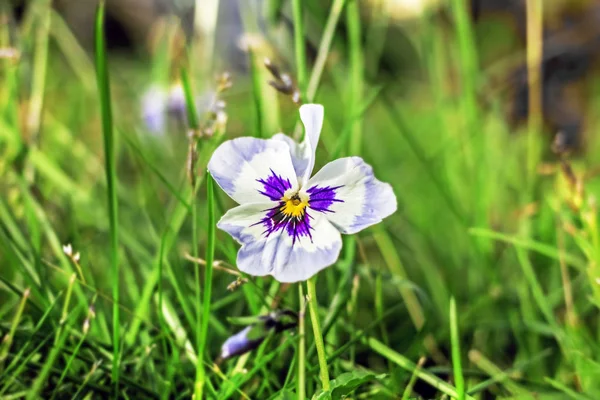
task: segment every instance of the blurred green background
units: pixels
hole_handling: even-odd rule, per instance
[[[114,123],[118,241],[118,275],[111,268],[111,239],[101,109],[95,63],[96,1],[10,1],[0,5],[0,333],[0,398],[191,398],[198,364],[207,370],[205,398],[296,399],[299,344],[298,328],[268,338],[257,351],[214,366],[225,338],[241,329],[228,318],[264,314],[276,309],[302,310],[297,285],[281,285],[270,278],[252,278],[231,290],[235,276],[215,268],[206,347],[198,362],[200,305],[197,283],[206,269],[189,258],[206,253],[208,217],[204,170],[212,151],[221,141],[246,134],[266,138],[280,131],[299,138],[297,106],[291,95],[275,90],[264,58],[292,78],[303,102],[315,101],[326,108],[316,168],[339,156],[359,155],[372,165],[379,179],[391,183],[398,198],[398,212],[377,226],[345,239],[341,259],[318,276],[317,295],[331,378],[352,398],[513,398],[592,399],[600,397],[600,237],[597,212],[599,84],[596,73],[600,12],[599,1],[392,0],[276,1],[107,1],[105,26]],[[317,396],[321,387],[310,318],[306,315],[306,395]],[[237,246],[229,236],[217,231],[215,254],[219,266],[235,270]],[[187,77],[200,127],[187,115],[182,79]],[[217,219],[235,203],[217,188],[215,198]],[[119,293],[119,350],[114,354],[114,287]],[[189,154],[194,154],[195,196],[189,178]],[[298,38],[305,47],[306,75],[297,54]],[[304,27],[298,29],[293,5],[300,6]],[[68,243],[81,255],[77,261],[62,249]],[[230,75],[232,87],[221,91],[225,71]],[[358,383],[350,390],[339,381],[347,378]],[[110,378],[116,368],[120,376],[118,388]]]

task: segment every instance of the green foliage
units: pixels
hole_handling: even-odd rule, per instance
[[[331,389],[328,391],[322,391],[313,396],[313,400],[340,400],[345,398],[350,394],[363,385],[374,380],[382,380],[387,376],[384,374],[376,375],[374,373],[362,370],[355,370],[355,371],[344,373],[340,375],[335,379],[330,381]]]
[[[527,137],[522,129],[508,126],[499,96],[488,94],[488,84],[498,77],[478,67],[478,49],[463,1],[448,1],[453,26],[439,24],[434,10],[403,24],[386,13],[377,25],[378,8],[367,9],[358,0],[310,1],[269,1],[269,44],[251,41],[248,70],[232,71],[234,86],[217,96],[226,102],[225,119],[217,123],[215,110],[196,110],[196,95],[217,93],[214,75],[236,66],[224,60],[200,58],[201,39],[181,51],[177,24],[169,19],[156,27],[160,41],[151,57],[105,51],[102,13],[98,12],[96,46],[85,50],[48,0],[26,2],[21,22],[5,4],[0,4],[0,41],[0,50],[16,48],[20,57],[0,59],[0,398],[111,398],[117,390],[120,398],[190,398],[195,392],[208,399],[384,398],[557,398],[592,399],[600,397],[600,353],[598,321],[600,302],[600,236],[597,213],[599,146],[597,134],[587,137],[585,152],[562,162],[548,150],[538,156],[531,146],[549,150],[551,141],[541,131]],[[268,137],[279,130],[299,137],[297,104],[268,85],[264,56],[298,81],[303,97],[325,105],[325,120],[316,168],[334,158],[358,154],[373,166],[379,179],[391,183],[399,199],[399,211],[379,225],[345,239],[341,259],[310,284],[311,304],[306,303],[305,289],[239,274],[235,266],[237,243],[214,228],[216,220],[234,204],[206,176],[207,161],[221,141],[243,135]],[[299,311],[300,327],[269,336],[253,352],[218,363],[221,344],[243,326],[278,308]],[[140,97],[153,82],[168,88],[167,80],[183,84],[187,118],[169,118],[162,136],[151,133],[140,116]],[[599,126],[600,84],[590,85],[590,132]],[[255,9],[244,2],[244,28],[254,40],[260,28],[252,25]],[[286,31],[287,21],[302,17],[304,23]],[[323,370],[328,371],[330,390],[322,392]],[[390,63],[402,69],[390,71],[383,68]],[[541,173],[531,173],[532,161]]]

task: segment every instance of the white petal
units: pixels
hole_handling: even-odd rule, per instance
[[[329,188],[334,193],[332,202],[312,203],[313,207],[321,206],[323,213],[342,233],[349,234],[355,233],[382,220],[396,211],[397,207],[397,200],[392,188],[389,184],[381,182],[374,177],[372,167],[364,162],[359,156],[338,159],[325,165],[305,186],[308,193],[314,187],[323,188]]]
[[[240,204],[256,202],[263,202],[278,199],[282,196],[286,188],[297,188],[297,179],[292,163],[289,148],[283,141],[268,139],[258,139],[250,137],[242,137],[222,143],[214,152],[208,164],[208,170],[221,188],[231,197]],[[274,188],[266,188],[264,182],[273,178],[274,176],[281,179],[281,184]],[[270,197],[266,192],[271,193]]]
[[[276,258],[279,261],[271,273],[275,279],[281,282],[294,282],[303,281],[308,279],[323,269],[333,264],[337,261],[342,245],[341,235],[337,229],[320,213],[314,213],[311,223],[314,230],[312,233],[312,238],[303,237],[293,245],[292,240],[285,232],[285,240],[278,252],[280,256]]]
[[[288,146],[290,150],[290,153],[295,172],[298,177],[304,177],[309,165],[310,160],[311,156],[311,150],[306,141],[301,143],[297,143],[294,139],[282,133],[278,133],[271,137],[275,140],[279,140],[285,142]]]
[[[265,211],[278,205],[277,201],[258,203],[244,204],[229,210],[217,223],[218,228],[225,231],[231,235],[236,241],[242,245],[240,252],[247,246],[254,246],[258,243],[263,243],[270,239],[264,236],[265,227],[258,222],[266,215]],[[247,273],[254,276],[261,276],[268,275],[271,271],[270,266],[259,262],[252,264],[244,263],[243,268],[239,261],[240,256],[238,252],[238,268]]]
[[[295,242],[285,228],[273,232],[267,237],[265,233],[265,226],[259,222],[266,216],[266,210],[279,205],[273,201],[272,203],[258,203],[241,205],[227,212],[218,223],[218,227],[232,235],[242,246],[238,253],[237,264],[240,270],[251,275],[260,276],[271,274],[280,282],[295,282],[305,280],[312,276],[322,269],[334,263],[338,258],[342,243],[339,231],[320,213],[315,213],[309,221],[311,228],[311,235],[297,237]]]
[[[305,182],[309,179],[313,169],[315,160],[315,154],[319,139],[323,123],[324,115],[324,109],[322,105],[316,104],[305,104],[300,107],[300,116],[305,128],[305,136],[303,144],[306,147],[305,154],[308,158],[308,164],[305,171],[297,176],[302,177],[302,182]]]

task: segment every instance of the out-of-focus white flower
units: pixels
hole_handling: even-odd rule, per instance
[[[144,94],[142,98],[141,105],[142,117],[148,130],[154,133],[160,133],[164,132],[166,123],[166,114],[167,94],[163,87],[156,85],[152,85]]]
[[[142,117],[146,126],[149,131],[157,134],[164,133],[167,128],[169,118],[187,125],[187,109],[184,89],[181,83],[176,83],[167,88],[157,85],[151,85],[142,97],[141,106]],[[219,110],[222,101],[218,100],[215,92],[210,90],[195,98],[195,104],[198,115],[201,116],[206,112],[215,109]]]

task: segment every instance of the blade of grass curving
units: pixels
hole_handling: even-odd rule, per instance
[[[423,366],[426,361],[426,357],[421,357],[418,362],[415,369],[414,370],[408,383],[405,388],[402,398],[402,400],[409,400],[412,393],[412,391],[418,377],[417,373],[421,370]]]
[[[539,362],[553,354],[551,349],[546,349],[541,352],[535,355],[529,359],[523,362],[516,364],[514,368],[509,369],[491,377],[488,379],[473,386],[469,389],[468,394],[474,395],[484,390],[490,386],[497,383],[510,378],[512,373],[524,371],[527,367]]]
[[[480,228],[470,228],[469,231],[470,234],[484,237],[511,244],[516,247],[534,251],[541,254],[558,261],[562,258],[564,262],[582,271],[586,269],[587,265],[586,261],[574,255],[557,249],[553,246],[530,239],[507,235],[503,233]]]
[[[511,394],[524,397],[522,398],[533,399],[534,397],[529,391],[518,384],[509,379],[509,376],[496,365],[488,359],[480,352],[477,350],[470,350],[468,355],[471,362],[491,377],[497,379],[503,383],[506,388]]]
[[[459,399],[459,393],[454,387],[436,376],[426,371],[418,369],[417,365],[407,358],[396,352],[376,339],[371,337],[368,337],[361,340],[373,350],[402,368],[408,371],[413,372],[422,380],[426,382],[446,395],[455,399]],[[466,395],[465,398],[470,400],[474,400],[472,396]]]
[[[96,13],[95,36],[95,46],[97,82],[99,95],[105,158],[105,171],[107,183],[107,197],[110,232],[110,260],[112,280],[113,312],[113,359],[112,380],[115,387],[115,392],[118,392],[120,349],[119,286],[118,229],[118,207],[116,187],[117,183],[116,162],[116,148],[114,139],[109,76],[107,61],[104,27],[105,1],[100,0]]]
[[[543,379],[549,384],[556,389],[560,391],[566,396],[571,399],[576,400],[591,400],[596,397],[592,397],[590,394],[580,393],[576,392],[576,391],[562,383],[554,379],[547,377]]]
[[[464,400],[465,396],[465,382],[462,369],[460,346],[460,339],[458,329],[458,322],[455,298],[451,296],[450,301],[450,306],[449,315],[450,323],[451,345],[452,360],[454,377],[454,381],[459,400]]]

